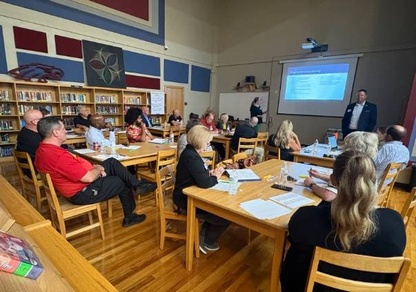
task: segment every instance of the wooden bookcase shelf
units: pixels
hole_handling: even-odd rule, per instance
[[[150,106],[150,91],[140,90],[103,88],[91,87],[74,87],[67,84],[39,84],[30,82],[16,81],[0,81],[0,158],[10,157],[16,141],[18,133],[24,124],[23,119],[23,115],[27,110],[44,108],[51,112],[53,116],[60,116],[68,127],[73,126],[73,118],[78,115],[77,108],[78,105],[84,105],[89,108],[90,112],[94,114],[98,113],[103,115],[107,122],[111,122],[115,126],[120,128],[124,127],[124,113],[131,107]],[[151,115],[154,119],[160,123],[165,123],[168,114],[163,115]]]

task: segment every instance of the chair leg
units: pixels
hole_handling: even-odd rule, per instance
[[[163,250],[164,248],[165,237],[166,231],[166,220],[165,218],[161,218],[160,223],[161,221],[160,232],[160,249]]]
[[[108,199],[110,200],[107,200],[107,214],[108,218],[112,218],[113,214],[112,209],[112,199]]]
[[[89,222],[91,226],[93,224],[93,220],[91,211],[89,213],[88,211]]]
[[[251,241],[251,230],[249,229],[247,229],[247,234],[248,236],[247,241],[247,245],[250,245]]]
[[[195,254],[196,258],[198,258],[200,257],[200,253],[199,244],[200,246],[199,237],[199,219],[197,218],[195,218],[196,222],[195,223]]]
[[[99,204],[97,204],[97,215],[100,226],[101,233],[102,239],[103,240],[105,239],[105,235],[103,222],[102,217],[101,208]]]

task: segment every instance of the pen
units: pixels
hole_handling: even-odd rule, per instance
[[[263,179],[266,180],[272,177],[272,175],[266,175],[268,176],[264,176]]]

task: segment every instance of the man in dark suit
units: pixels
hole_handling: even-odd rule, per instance
[[[348,106],[344,114],[342,121],[342,125],[343,139],[350,133],[356,131],[363,131],[372,132],[376,124],[377,118],[377,105],[367,102],[367,91],[364,89],[359,89],[357,96],[357,101],[349,105]]]
[[[142,120],[145,124],[147,128],[151,127],[153,126],[151,118],[149,115],[150,114],[149,107],[145,106],[142,106],[142,116],[141,114]]]

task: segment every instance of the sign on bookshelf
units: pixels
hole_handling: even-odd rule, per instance
[[[150,106],[151,114],[165,114],[165,103],[164,92],[151,92],[150,95]]]

